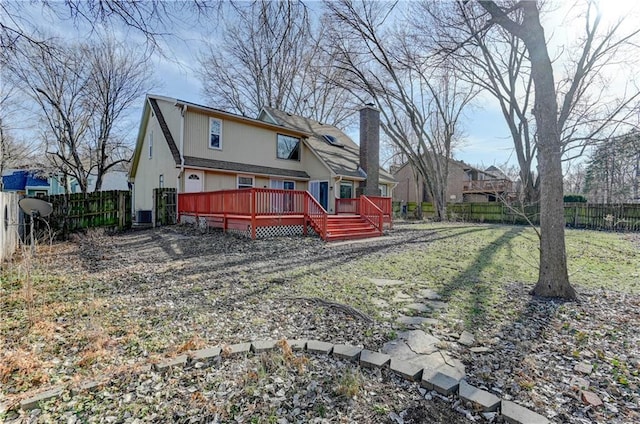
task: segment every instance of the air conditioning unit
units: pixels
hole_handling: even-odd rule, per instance
[[[150,210],[138,210],[137,213],[137,223],[152,223],[152,211]]]

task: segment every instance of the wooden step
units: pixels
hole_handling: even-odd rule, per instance
[[[327,234],[326,241],[333,241],[377,237],[381,235],[369,222],[358,215],[331,215],[327,217]]]

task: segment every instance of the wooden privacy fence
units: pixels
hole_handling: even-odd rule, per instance
[[[625,231],[640,231],[640,204],[610,204],[565,203],[564,208],[565,222],[568,227],[602,230]],[[498,202],[491,203],[451,203],[447,205],[447,215],[450,220],[476,222],[515,224],[528,224],[529,221],[535,224],[539,224],[539,206],[535,205],[522,207],[517,205],[508,206]],[[435,217],[435,211],[432,204],[424,202],[421,206],[424,217]],[[407,205],[407,216],[413,217],[417,208],[417,204],[410,201]],[[395,215],[402,215],[402,205],[398,202],[393,202],[393,209]]]
[[[131,195],[129,191],[103,191],[84,194],[80,193],[45,196],[43,199],[53,204],[53,212],[48,221],[52,231],[58,236],[66,237],[69,233],[87,228],[104,227],[120,230],[128,228],[132,225],[131,208]]]
[[[0,262],[11,258],[17,249],[20,238],[20,215],[18,202],[19,198],[17,193],[10,193],[0,192],[0,209],[2,216],[2,221],[0,224]]]
[[[156,226],[177,224],[177,193],[175,188],[155,188],[154,193],[155,221]]]

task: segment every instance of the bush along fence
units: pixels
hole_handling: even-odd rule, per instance
[[[46,196],[42,199],[53,204],[53,211],[48,220],[51,229],[57,238],[66,238],[70,233],[89,228],[103,227],[112,230],[121,230],[130,228],[132,223],[131,210],[131,195],[129,191],[105,191],[85,194],[81,193]]]
[[[568,227],[600,230],[619,231],[640,231],[640,204],[599,204],[577,203],[565,203],[564,208],[565,221]],[[534,205],[522,207],[518,205],[507,205],[498,202],[494,203],[451,203],[446,206],[449,220],[458,221],[515,224],[525,225],[529,223],[539,224],[539,205]],[[430,218],[435,216],[435,210],[432,204],[424,202],[421,205],[424,218]],[[406,217],[412,217],[416,216],[417,203],[409,202],[406,206]],[[398,202],[393,202],[393,211],[396,216],[402,216],[402,205]]]

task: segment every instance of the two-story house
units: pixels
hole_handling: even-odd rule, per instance
[[[132,206],[137,217],[139,211],[153,211],[154,202],[153,195],[155,188],[175,188],[178,193],[192,193],[249,188],[279,189],[309,191],[321,206],[331,215],[336,212],[336,198],[356,198],[356,189],[367,178],[360,166],[358,145],[337,128],[270,108],[264,108],[257,120],[182,100],[147,94],[129,175],[133,193]],[[390,197],[395,181],[389,173],[379,169],[380,192]]]

